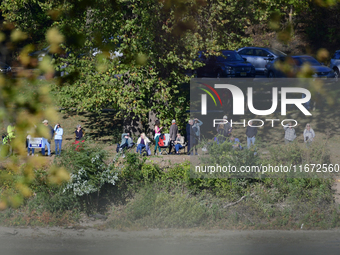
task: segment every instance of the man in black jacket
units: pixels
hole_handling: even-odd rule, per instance
[[[225,124],[221,124],[217,126],[218,139],[219,143],[222,143],[227,140],[227,138],[231,136],[232,129],[231,125],[228,121],[228,118],[225,114],[222,119],[226,121],[226,123]]]
[[[247,146],[249,150],[250,147],[252,142],[253,146],[255,143],[255,138],[257,134],[257,127],[253,127],[252,125],[252,121],[249,121],[246,131],[247,139]]]
[[[176,139],[176,138],[178,131],[178,126],[176,125],[176,121],[174,120],[172,120],[172,124],[170,128],[169,135],[170,133],[170,140],[169,153],[170,155],[173,146],[174,146],[173,144]]]
[[[188,150],[188,155],[192,155],[193,154],[191,150],[193,146],[197,144],[196,140],[196,136],[195,132],[198,130],[195,128],[193,130],[193,121],[194,120],[190,119],[186,127],[187,140],[188,144],[187,146]]]

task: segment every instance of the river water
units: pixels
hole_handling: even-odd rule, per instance
[[[217,230],[211,231],[183,230],[153,230],[126,232],[111,230],[100,231],[93,229],[84,229],[38,228],[8,228],[0,227],[0,255],[15,255],[19,254],[30,255],[54,254],[71,255],[104,255],[109,254],[144,255],[172,255],[183,254],[187,255],[214,254],[247,254],[255,255],[306,254],[310,255],[319,254],[340,254],[340,230],[320,231],[306,231],[302,230],[292,231],[247,231]]]

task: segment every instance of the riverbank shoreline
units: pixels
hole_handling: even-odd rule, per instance
[[[100,230],[93,228],[82,229],[53,227],[0,227],[0,245],[3,255],[22,254],[127,254],[224,254],[322,254],[337,254],[340,243],[340,229],[314,231],[302,230],[226,230],[172,229],[151,229],[139,231],[124,231],[108,229]]]

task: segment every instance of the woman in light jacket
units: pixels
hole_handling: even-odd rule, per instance
[[[146,147],[147,147],[150,142],[150,140],[146,137],[145,133],[142,133],[138,139],[137,142],[137,148],[136,152],[138,153],[139,150],[140,152],[141,155],[142,153],[142,149]]]
[[[55,135],[54,139],[55,141],[55,152],[56,156],[60,155],[61,151],[62,139],[63,133],[63,129],[62,129],[60,124],[56,124],[54,128]],[[58,149],[59,146],[59,151]]]
[[[175,148],[176,154],[179,154],[179,150],[183,148],[185,143],[184,141],[184,137],[179,134],[181,133],[178,133],[176,139],[174,143],[175,144]]]
[[[307,147],[309,147],[309,146],[315,137],[315,133],[313,129],[311,127],[310,123],[308,123],[307,122],[306,127],[303,133],[304,138],[304,142],[305,142]]]

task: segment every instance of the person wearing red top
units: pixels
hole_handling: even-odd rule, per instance
[[[160,123],[159,120],[156,120],[155,123],[155,136],[154,138],[156,142],[154,153],[156,156],[157,154],[156,152],[158,147],[159,153],[161,152],[161,149],[158,144],[159,140],[159,137],[161,133],[160,131],[161,131],[163,127],[160,127]]]

